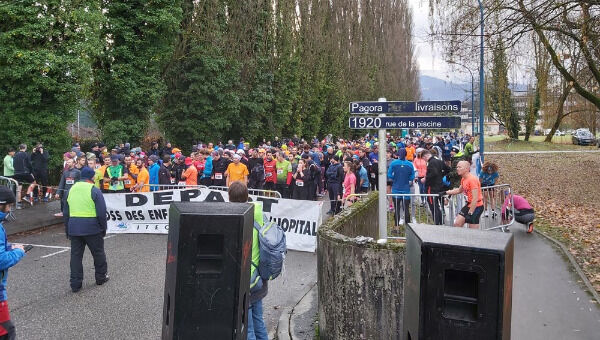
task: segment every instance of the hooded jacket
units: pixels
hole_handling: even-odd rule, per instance
[[[0,284],[0,301],[7,301],[7,295],[6,290],[8,269],[13,266],[17,263],[24,257],[25,253],[22,249],[13,249],[11,244],[7,240],[6,232],[3,226],[2,227],[2,222],[5,218],[7,214],[3,212],[0,212],[0,277],[1,275]]]

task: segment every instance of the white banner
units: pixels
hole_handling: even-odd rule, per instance
[[[200,189],[186,189],[166,190],[147,193],[128,193],[108,194],[104,195],[107,208],[108,233],[142,233],[167,234],[169,227],[169,206],[171,202],[189,201],[194,202],[228,202],[228,192],[202,188]],[[286,232],[287,249],[314,252],[316,248],[316,233],[322,221],[322,202],[262,197],[251,195],[252,200],[262,201],[263,211],[269,220],[275,220]]]

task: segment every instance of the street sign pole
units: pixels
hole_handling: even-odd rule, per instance
[[[378,185],[379,195],[378,199],[379,215],[378,219],[379,229],[379,241],[377,242],[383,243],[387,242],[387,208],[388,210],[387,192],[387,136],[385,127],[378,130],[379,145],[378,148]],[[387,98],[379,98],[378,102],[385,102]],[[385,117],[385,114],[380,114],[379,117]]]

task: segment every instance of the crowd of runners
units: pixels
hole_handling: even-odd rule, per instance
[[[297,137],[264,141],[253,147],[242,139],[237,144],[230,140],[226,143],[200,143],[192,147],[188,154],[170,143],[161,146],[155,141],[148,150],[125,143],[110,148],[101,142],[93,144],[92,150],[82,150],[78,143],[63,154],[64,168],[58,187],[48,186],[48,153],[40,143],[28,154],[27,146],[21,143],[16,150],[10,149],[4,160],[4,175],[25,184],[22,195],[17,195],[17,209],[25,202],[31,204],[38,200],[48,200],[54,196],[64,200],[69,189],[80,177],[80,169],[86,165],[95,170],[94,184],[105,193],[144,192],[167,189],[203,186],[227,187],[235,181],[241,181],[250,188],[277,192],[284,198],[307,200],[328,199],[332,202],[329,214],[336,214],[345,206],[351,204],[361,194],[378,189],[378,166],[381,149],[385,149],[388,169],[388,194],[440,194],[464,193],[469,204],[473,198],[470,192],[460,191],[461,184],[468,183],[479,188],[494,185],[498,177],[498,166],[491,162],[481,164],[473,136],[450,133],[429,136],[418,133],[401,137],[388,135],[383,140],[371,134],[354,140],[336,139],[329,135],[322,139],[307,140]],[[483,211],[487,215],[490,209],[483,209],[490,205],[493,219],[500,213],[493,210],[496,200],[503,199],[485,191],[476,195],[472,210],[461,213],[473,226]],[[396,225],[413,220],[406,207],[410,198],[397,196],[390,200],[390,210],[396,211]],[[441,224],[443,199],[423,199],[422,205],[428,205],[436,224]],[[465,182],[465,172],[472,174],[477,180],[469,179]]]

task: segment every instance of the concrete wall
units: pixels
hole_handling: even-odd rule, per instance
[[[318,232],[318,274],[319,296],[319,333],[321,339],[401,339],[403,314],[403,278],[405,253],[404,243],[391,243],[380,245],[374,242],[362,242],[354,237],[362,235],[375,238],[377,234],[377,194],[372,192],[369,196],[321,226]]]

